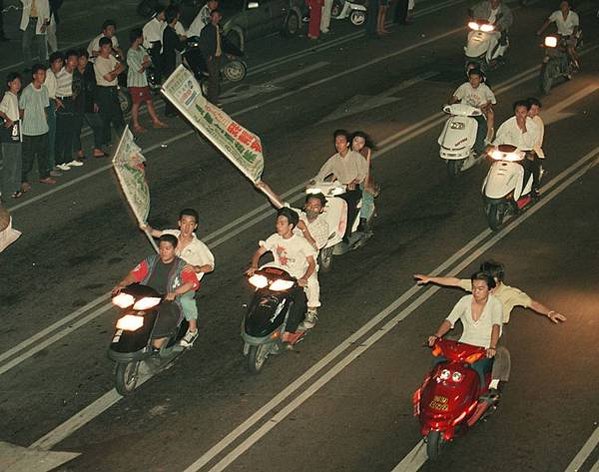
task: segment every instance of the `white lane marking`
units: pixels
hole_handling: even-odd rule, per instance
[[[599,459],[593,466],[590,470],[589,472],[599,472]]]
[[[80,453],[74,452],[61,452],[57,451],[53,452],[34,450],[25,448],[12,444],[0,441],[0,467],[3,472],[49,472],[70,461],[80,455]]]
[[[212,468],[209,472],[219,472],[223,470],[250,448],[285,418],[319,390],[331,380],[354,360],[362,354],[436,293],[441,287],[430,287],[421,295],[367,339],[361,342],[355,349],[297,397],[239,445]],[[480,247],[472,252],[446,275],[456,276],[479,258],[487,251],[545,206],[588,171],[591,167],[599,162],[599,147],[597,147],[563,171],[543,188],[543,199],[519,217],[513,220],[503,229],[488,240]],[[208,462],[201,458],[183,472],[196,472]],[[380,313],[394,313],[396,306],[396,301]],[[490,230],[486,229],[478,237],[489,234]],[[557,185],[555,189],[548,194],[545,192]],[[417,468],[408,470],[417,470],[422,464]],[[586,168],[579,169],[587,164]]]
[[[410,472],[419,470],[424,464],[427,460],[426,445],[422,439],[404,458],[391,472]]]
[[[576,115],[576,113],[562,111],[566,108],[592,94],[599,88],[599,85],[595,84],[591,84],[576,93],[571,95],[559,103],[559,106],[554,107],[554,110],[550,113],[543,113],[543,120],[546,126],[566,118]]]
[[[581,449],[568,466],[565,470],[565,472],[575,472],[579,471],[581,467],[585,462],[599,443],[599,427],[597,427],[586,442]],[[599,462],[594,465],[593,471],[598,467]]]

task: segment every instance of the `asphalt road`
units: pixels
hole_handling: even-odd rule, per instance
[[[307,51],[306,39],[273,37],[253,43],[248,53],[252,75],[239,88],[224,90],[225,110],[262,138],[266,162],[264,179],[280,193],[301,188],[333,151],[331,135],[334,128],[364,129],[379,143],[373,169],[382,186],[374,238],[361,250],[335,259],[332,273],[320,275],[323,305],[318,325],[295,351],[270,359],[263,373],[252,377],[245,371],[238,326],[251,292],[242,274],[257,243],[273,231],[273,211],[244,178],[182,120],[170,120],[171,129],[150,131],[138,140],[148,160],[148,175],[152,196],[151,224],[157,228],[174,224],[179,208],[193,205],[201,214],[199,235],[214,247],[216,271],[205,279],[199,298],[201,336],[192,350],[125,400],[114,394],[111,362],[105,356],[116,316],[102,297],[127,271],[152,250],[144,236],[137,231],[106,162],[94,161],[65,175],[51,192],[38,186],[13,208],[14,224],[24,236],[0,256],[1,351],[0,356],[0,441],[28,448],[81,453],[79,457],[57,468],[62,471],[321,470],[331,471],[452,470],[542,471],[591,470],[599,458],[596,446],[598,376],[596,268],[599,261],[596,202],[599,190],[596,131],[599,94],[597,24],[592,13],[582,14],[587,39],[583,73],[544,97],[544,114],[551,123],[546,130],[547,176],[542,201],[495,236],[487,229],[479,195],[487,164],[479,165],[456,181],[447,179],[436,141],[442,121],[439,108],[462,80],[465,3],[425,2],[415,24],[379,41],[367,41],[347,24],[334,23],[334,34]],[[414,287],[412,273],[433,271],[466,276],[489,256],[506,263],[508,282],[569,317],[558,327],[529,311],[516,310],[508,328],[514,371],[497,414],[446,449],[439,465],[423,462],[417,421],[411,415],[411,397],[430,365],[430,353],[419,346],[447,314],[460,295],[457,291]],[[536,69],[542,55],[531,32],[552,8],[536,5],[517,11],[509,63],[489,77],[499,99],[495,114],[500,122],[510,116],[512,101],[536,94]],[[579,92],[581,98],[562,110],[558,105]]]

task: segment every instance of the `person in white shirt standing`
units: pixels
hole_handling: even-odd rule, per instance
[[[208,0],[206,4],[201,8],[196,16],[190,25],[187,31],[187,36],[190,37],[197,36],[199,37],[202,30],[210,21],[210,16],[212,11],[218,9],[219,4],[218,0]]]
[[[47,88],[50,101],[50,105],[48,108],[48,123],[49,129],[48,136],[49,140],[48,145],[48,160],[50,169],[50,176],[56,177],[63,174],[56,168],[55,155],[56,125],[56,110],[62,106],[62,102],[56,99],[56,86],[57,88],[56,76],[63,67],[64,59],[62,53],[58,52],[53,52],[50,56],[50,66],[46,71],[46,78],[44,84]],[[70,171],[70,166],[65,169]]]
[[[6,81],[6,90],[0,104],[0,147],[2,159],[2,168],[0,182],[0,192],[2,199],[6,201],[9,195],[13,198],[19,198],[24,194],[20,191],[22,163],[22,135],[18,95],[21,89],[22,83],[21,76],[17,73],[13,72],[8,74]]]
[[[45,62],[48,58],[47,38],[46,35],[48,26],[50,22],[50,9],[48,0],[21,0],[23,7],[20,28],[23,32],[22,43],[23,57],[26,70],[30,70],[32,66],[31,44],[34,39],[37,44],[38,54],[40,62]]]
[[[117,28],[116,21],[109,19],[102,24],[101,33],[91,40],[88,46],[88,52],[91,60],[100,55],[100,40],[105,37],[110,39],[113,54],[118,55],[120,60],[124,62],[125,57],[119,45],[119,42],[116,33]]]
[[[558,34],[567,38],[568,53],[574,62],[577,68],[580,69],[580,60],[576,51],[576,47],[578,39],[578,35],[580,24],[579,15],[575,12],[571,10],[571,6],[569,0],[563,0],[560,4],[560,9],[552,13],[546,20],[542,27],[538,30],[537,35],[540,37],[547,28],[549,24],[555,22],[556,24]]]

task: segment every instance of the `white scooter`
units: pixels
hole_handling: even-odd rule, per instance
[[[327,203],[324,209],[321,217],[325,218],[329,226],[330,234],[326,245],[320,250],[318,259],[319,271],[328,272],[332,269],[333,256],[342,255],[350,251],[360,247],[372,236],[372,232],[366,232],[358,231],[358,227],[360,223],[359,214],[354,221],[348,243],[343,242],[343,237],[347,228],[348,207],[346,201],[338,197],[346,192],[346,186],[338,182],[313,182],[306,190],[306,194],[314,194],[321,193],[327,198]],[[357,206],[361,209],[361,201]]]
[[[348,18],[353,25],[357,26],[361,26],[365,23],[367,15],[367,10],[366,6],[356,1],[342,0],[334,0],[331,10],[331,18],[338,20],[342,20]]]
[[[466,104],[457,103],[443,106],[443,111],[450,116],[446,122],[442,132],[438,139],[438,143],[440,146],[440,157],[447,161],[447,170],[450,177],[455,177],[473,166],[480,161],[482,156],[478,156],[474,149],[478,127],[478,123],[474,117],[483,116],[483,112],[479,109]]]
[[[488,173],[483,182],[482,189],[484,207],[490,229],[496,231],[500,229],[506,217],[510,214],[515,214],[524,209],[533,203],[533,176],[531,172],[525,180],[526,173],[523,164],[527,152],[522,151],[511,145],[500,145],[489,154],[493,161]]]
[[[466,46],[464,47],[465,55],[465,64],[467,69],[469,64],[476,64],[483,72],[494,66],[505,54],[509,46],[509,38],[503,46],[498,40],[495,47],[491,48],[492,40],[502,34],[497,31],[494,25],[485,20],[473,20],[468,23],[469,32]]]

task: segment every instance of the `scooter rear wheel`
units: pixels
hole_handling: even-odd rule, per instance
[[[136,387],[139,377],[138,373],[140,361],[133,361],[135,362],[123,363],[118,363],[116,367],[115,378],[115,387],[118,393],[125,396],[132,394]]]
[[[264,344],[256,346],[251,346],[248,353],[248,370],[253,374],[258,374],[262,369],[267,359],[269,352],[268,345]]]
[[[427,445],[427,454],[428,458],[432,461],[436,461],[439,457],[444,441],[442,435],[440,431],[430,431],[428,434],[426,443]]]
[[[362,26],[366,21],[366,12],[358,10],[354,10],[350,15],[350,22],[355,26]]]

